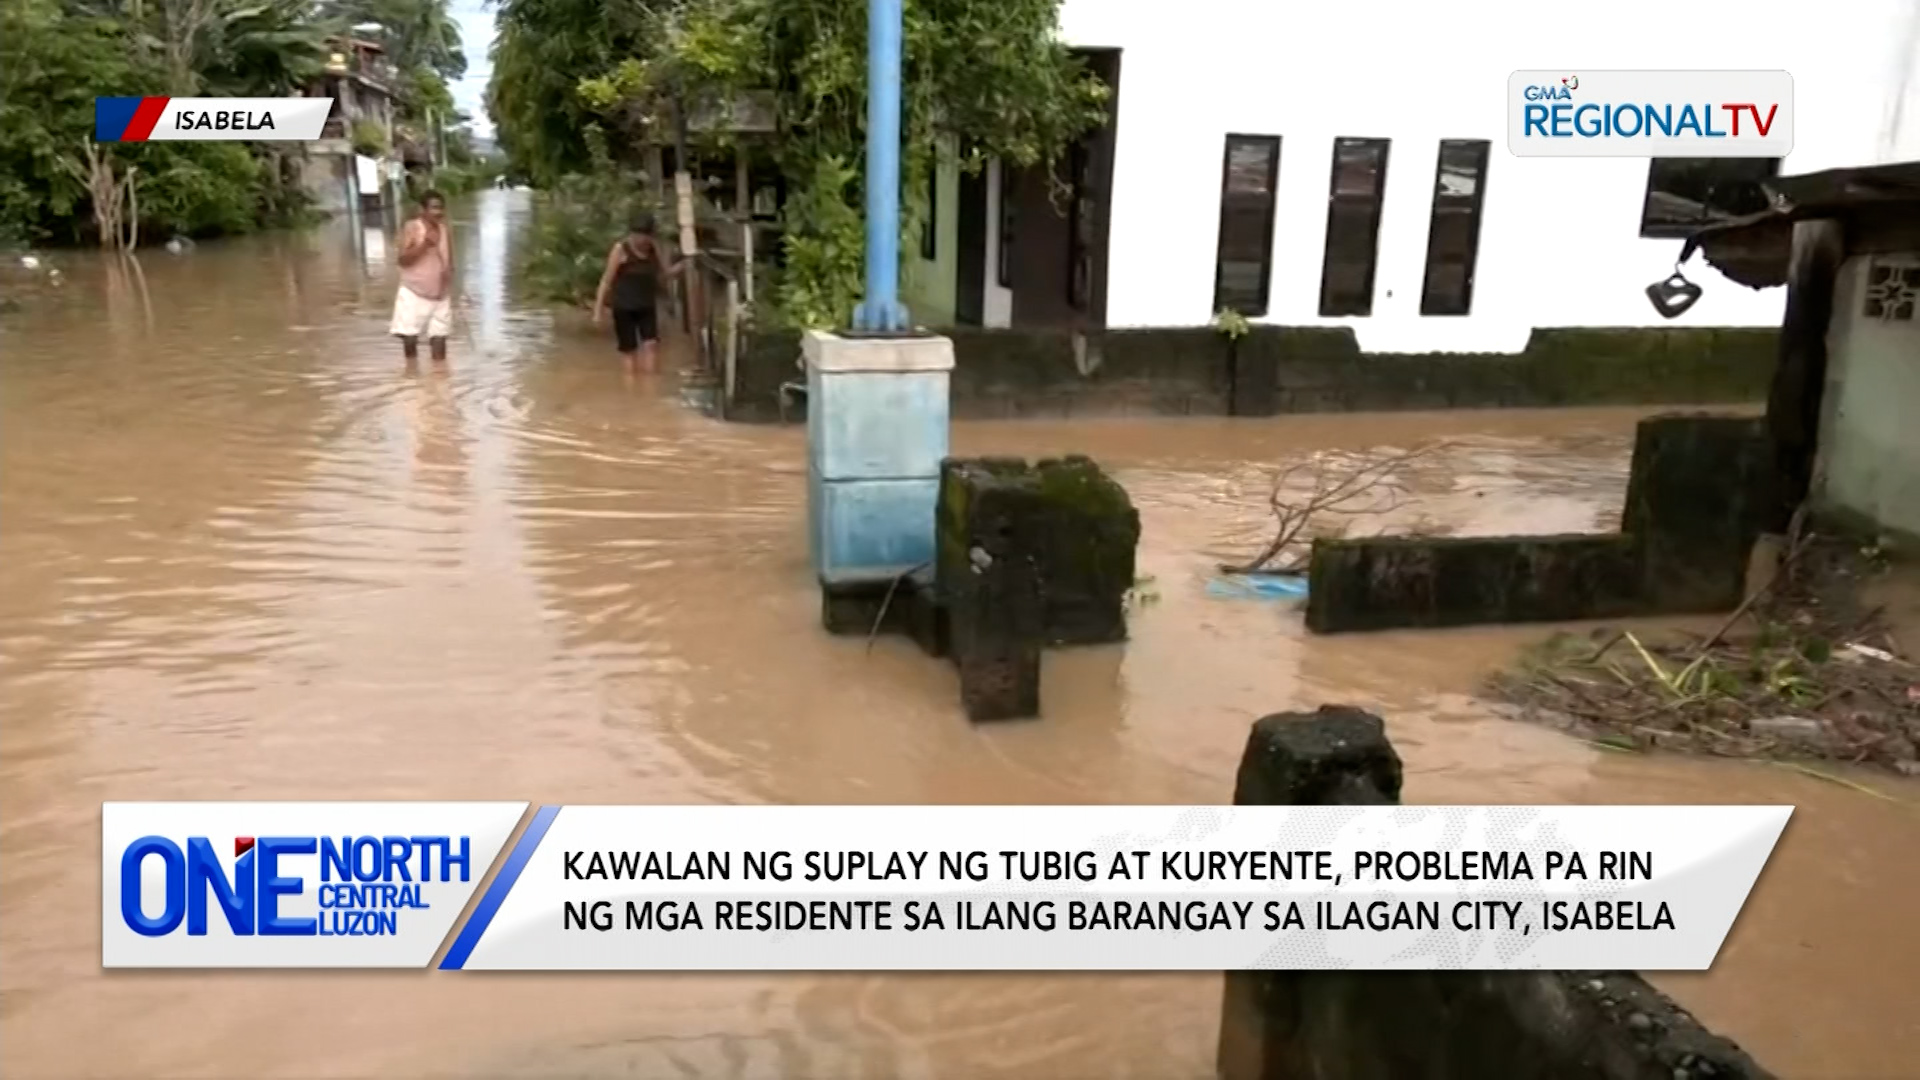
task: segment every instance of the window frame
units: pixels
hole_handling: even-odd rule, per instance
[[[1077,140],[1069,149],[1067,160],[1070,197],[1068,216],[1066,289],[1065,300],[1070,310],[1085,314],[1090,308],[1092,291],[1091,240],[1082,235],[1091,222],[1090,203],[1092,152],[1085,140]]]
[[[1699,158],[1678,156],[1673,157],[1655,157],[1650,159],[1644,186],[1638,233],[1639,238],[1664,240],[1685,239],[1703,227],[1714,223],[1715,219],[1708,217],[1691,223],[1650,223],[1648,219],[1655,191],[1654,180],[1662,162],[1739,162],[1760,161],[1768,163],[1766,175],[1750,182],[1760,183],[1780,176],[1781,158],[1741,158],[1729,157]]]
[[[1371,317],[1374,293],[1377,288],[1380,229],[1384,214],[1384,198],[1391,156],[1391,138],[1336,137],[1330,168],[1327,204],[1328,214],[1324,240],[1318,313],[1322,318]],[[1342,201],[1353,203],[1370,203],[1365,284],[1360,302],[1354,310],[1338,309],[1330,302],[1328,291],[1328,271],[1333,264],[1333,210]],[[1365,197],[1340,194],[1341,150],[1345,145],[1364,145],[1378,150],[1374,189]]]
[[[999,287],[1011,290],[1014,284],[1012,254],[1017,216],[1016,211],[1014,179],[1018,173],[1002,162],[996,162],[999,180],[998,220],[996,230],[997,250],[995,254],[995,280]]]
[[[1268,150],[1261,240],[1260,275],[1257,301],[1252,310],[1232,309],[1244,318],[1259,318],[1267,316],[1270,306],[1270,291],[1273,272],[1273,235],[1277,218],[1278,176],[1283,146],[1283,136],[1230,132],[1224,135],[1216,233],[1215,276],[1213,295],[1213,313],[1227,309],[1221,294],[1223,282],[1223,250],[1229,211],[1229,198],[1245,199],[1249,197],[1229,192],[1229,183],[1234,150],[1241,145],[1256,145]]]
[[[929,166],[926,190],[927,211],[920,238],[920,254],[922,259],[929,262],[937,261],[938,244],[937,240],[939,201],[938,202],[940,164],[937,153]]]
[[[1434,185],[1430,210],[1429,233],[1424,265],[1420,313],[1423,317],[1465,316],[1471,314],[1483,220],[1487,178],[1491,157],[1491,141],[1483,139],[1441,139],[1437,150]],[[1464,262],[1467,271],[1457,310],[1440,310],[1436,302],[1433,278],[1436,265],[1434,243],[1439,221],[1447,150],[1450,145],[1469,147],[1477,151],[1474,192],[1466,209],[1469,221],[1469,237]]]

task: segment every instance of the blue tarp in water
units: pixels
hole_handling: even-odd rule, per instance
[[[1308,587],[1304,576],[1259,575],[1228,575],[1211,579],[1206,590],[1210,596],[1222,598],[1269,600],[1302,598],[1308,594]]]

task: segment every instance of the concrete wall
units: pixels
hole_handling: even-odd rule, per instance
[[[324,140],[309,147],[300,164],[300,184],[316,211],[331,215],[357,212],[357,179],[355,175],[355,156],[347,139]]]
[[[1920,536],[1920,426],[1914,415],[1920,407],[1920,310],[1907,320],[1875,318],[1865,314],[1869,277],[1876,263],[1893,271],[1920,267],[1920,255],[1897,257],[1854,256],[1842,266],[1835,289],[1834,312],[1828,335],[1829,369],[1814,493],[1817,503],[1911,536]]]
[[[919,234],[904,238],[902,293],[914,321],[925,326],[948,326],[954,322],[957,289],[958,247],[959,170],[951,145],[943,145],[936,168],[935,259],[923,259]]]
[[[1777,352],[1777,331],[1769,329],[1543,329],[1533,332],[1519,353],[1362,353],[1348,328],[1257,327],[1236,342],[1206,327],[1114,330],[1088,336],[1080,348],[1069,331],[953,328],[952,414],[964,418],[1160,415],[1266,416],[1291,413],[1616,404],[1756,402],[1764,398]],[[797,378],[798,336],[773,332],[751,336],[739,358],[729,419],[779,420],[779,384]],[[805,415],[796,407],[787,419]]]
[[[1603,8],[1493,0],[1466,5],[1353,0],[1342,4],[1279,4],[1266,0],[1192,0],[1171,20],[1162,5],[1064,0],[1062,33],[1071,45],[1124,50],[1111,228],[1108,322],[1111,326],[1198,326],[1211,317],[1223,139],[1230,132],[1282,137],[1268,322],[1299,326],[1352,325],[1365,352],[1518,351],[1536,326],[1661,326],[1641,290],[1670,271],[1682,243],[1638,236],[1649,165],[1645,159],[1515,158],[1506,151],[1506,79],[1512,70],[1568,62],[1611,68],[1786,69],[1796,78],[1796,148],[1781,167],[1788,174],[1920,157],[1920,90],[1911,0],[1851,0],[1835,7],[1783,0],[1620,0]],[[1317,314],[1333,142],[1342,136],[1391,138],[1372,317],[1324,320]],[[1472,314],[1422,318],[1419,309],[1438,142],[1449,137],[1492,140]],[[1707,293],[1678,323],[1693,326],[1778,326],[1784,296],[1737,287],[1697,261],[1688,271]]]

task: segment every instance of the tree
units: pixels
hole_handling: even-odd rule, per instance
[[[551,186],[562,176],[592,169],[594,157],[587,132],[601,124],[601,112],[579,94],[580,78],[610,73],[623,59],[645,56],[648,30],[658,24],[658,11],[669,5],[648,3],[606,4],[596,0],[500,0],[488,100],[499,143],[515,169],[542,186]],[[615,145],[609,151],[623,156],[628,147]]]
[[[536,157],[541,170],[563,169],[574,160],[569,130],[618,115],[651,114],[658,125],[664,102],[725,101],[754,91],[774,94],[781,127],[775,151],[789,190],[784,226],[787,266],[779,286],[781,307],[792,321],[813,326],[842,323],[860,295],[860,183],[866,101],[867,5],[834,0],[693,0],[632,9],[615,24],[622,30],[644,29],[623,51],[596,51],[584,26],[546,26],[542,20],[576,6],[581,0],[506,0],[495,70],[496,123],[515,158]],[[936,147],[944,141],[963,148],[961,166],[975,171],[991,156],[1015,166],[1049,165],[1103,116],[1107,91],[1057,37],[1057,0],[906,0],[903,15],[903,236],[914,235],[926,210],[923,194]],[[579,71],[597,55],[608,58],[595,75],[564,94],[553,72]],[[524,87],[506,80],[537,79],[544,108],[531,108]]]
[[[79,242],[90,235],[108,244],[133,231],[146,235],[247,231],[297,210],[298,194],[283,183],[281,145],[215,142],[92,143],[94,96],[105,90],[125,95],[179,92],[258,97],[285,97],[319,71],[332,27],[307,0],[9,0],[0,6],[0,231],[31,241]],[[137,206],[126,202],[130,176],[137,176]],[[136,210],[139,221],[122,220]]]

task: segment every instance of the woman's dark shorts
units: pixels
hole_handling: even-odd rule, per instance
[[[642,343],[657,340],[656,312],[653,308],[629,310],[614,310],[613,317],[618,347],[620,352],[633,352],[638,350]]]

